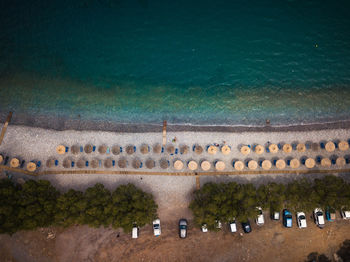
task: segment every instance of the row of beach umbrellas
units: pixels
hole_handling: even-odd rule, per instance
[[[10,167],[15,168],[21,168],[25,167],[27,171],[33,172],[39,167],[41,166],[41,161],[31,161],[27,163],[26,164],[24,160],[21,161],[19,158],[15,157],[13,158],[11,158],[11,160],[9,162]],[[2,163],[6,161],[5,160],[3,156],[3,155],[0,154],[0,164],[8,164],[6,163]]]

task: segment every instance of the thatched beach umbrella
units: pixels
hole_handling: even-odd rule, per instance
[[[167,159],[163,158],[161,160],[160,158],[159,164],[160,162],[160,167],[163,169],[167,169],[169,167],[169,163]]]
[[[34,172],[36,170],[37,166],[35,163],[31,162],[30,161],[27,165],[27,170],[30,172]]]
[[[305,152],[306,150],[306,145],[303,143],[299,143],[296,148],[298,152]]]
[[[120,158],[118,161],[118,166],[121,168],[126,168],[127,166],[127,160],[124,158]]]
[[[126,148],[126,150],[127,154],[132,155],[135,151],[135,147],[132,145],[128,145]]]
[[[203,150],[202,146],[201,146],[197,144],[195,145],[194,146],[194,151],[196,154],[200,154],[204,151]]]
[[[174,167],[176,170],[180,170],[183,169],[184,165],[182,161],[180,160],[176,160],[174,163]]]
[[[107,158],[104,162],[104,163],[105,168],[111,168],[113,165],[113,160],[111,158]]]
[[[287,143],[285,144],[284,144],[282,148],[285,153],[290,153],[292,150],[293,149],[291,145]]]
[[[115,155],[119,155],[121,152],[121,147],[118,145],[114,145],[112,148],[112,153]]]
[[[314,167],[316,163],[314,159],[312,158],[307,158],[305,161],[305,166],[308,168],[313,168]]]
[[[186,145],[181,145],[180,148],[180,153],[183,154],[187,154],[189,151],[189,147]]]
[[[348,150],[349,148],[349,143],[345,141],[340,141],[338,145],[339,149],[339,150],[344,151]]]
[[[284,169],[286,165],[285,160],[281,159],[277,160],[275,164],[278,169]]]
[[[340,167],[342,167],[346,165],[346,161],[344,157],[338,157],[336,160],[336,165]]]
[[[142,144],[140,148],[140,152],[143,154],[145,154],[149,153],[150,150],[148,145],[146,144]]]
[[[79,159],[77,162],[77,167],[79,168],[83,168],[85,166],[86,160],[82,159]]]
[[[226,145],[225,145],[221,147],[221,151],[224,155],[228,155],[231,151],[231,150],[230,146]]]
[[[322,158],[321,162],[321,166],[326,167],[330,167],[331,165],[332,164],[330,159],[328,158]]]
[[[62,145],[60,145],[56,147],[56,152],[61,155],[64,154],[65,154],[66,150],[66,147]]]
[[[248,155],[250,152],[250,148],[247,146],[242,146],[240,150],[243,155]]]
[[[300,161],[299,160],[294,158],[295,159],[290,160],[290,167],[293,168],[298,168],[300,165]]]
[[[198,167],[197,161],[196,163],[194,160],[192,160],[188,162],[188,168],[193,171],[197,169]]]
[[[278,151],[279,150],[277,145],[275,144],[270,144],[268,148],[269,148],[270,153],[277,153]]]
[[[157,154],[161,153],[162,147],[158,142],[157,144],[153,145],[153,153],[156,153]]]
[[[335,144],[332,142],[330,141],[326,143],[325,148],[327,152],[333,152],[335,149]]]
[[[155,161],[152,159],[147,159],[146,162],[146,167],[149,169],[151,169],[155,167]]]
[[[311,149],[314,151],[319,151],[320,149],[320,145],[317,143],[312,143],[311,145]]]
[[[142,163],[140,159],[136,158],[134,160],[133,158],[132,164],[133,168],[137,169],[140,168],[141,168]]]
[[[10,162],[10,167],[15,168],[17,168],[18,167],[20,163],[19,159],[15,158],[12,158]]]
[[[98,149],[98,152],[101,154],[105,154],[107,151],[107,146],[105,145],[100,145]]]
[[[258,163],[254,160],[250,160],[248,163],[248,168],[252,170],[253,170],[257,169],[258,165]]]
[[[97,159],[93,159],[91,162],[91,167],[94,168],[98,168],[99,166],[99,160]]]
[[[48,168],[52,168],[55,164],[55,160],[53,159],[49,159],[46,161],[46,165]]]
[[[254,150],[256,154],[260,154],[264,153],[264,147],[261,145],[256,145]]]
[[[88,154],[92,153],[93,149],[93,146],[91,144],[87,144],[86,146],[85,144],[84,151],[84,152]]]
[[[244,168],[244,163],[241,161],[236,161],[234,164],[234,168],[239,171],[243,170]]]
[[[215,164],[215,168],[219,171],[223,171],[225,168],[225,163],[222,161],[217,161]]]
[[[2,155],[0,153],[0,165],[2,163],[3,159],[4,159]]]
[[[167,145],[166,149],[167,153],[172,154],[176,153],[175,152],[175,148],[172,144],[168,144],[170,145]]]
[[[70,168],[72,163],[71,159],[67,158],[66,157],[63,161],[63,167],[66,168]]]
[[[212,145],[210,146],[209,146],[207,150],[209,154],[212,154],[213,155],[217,153],[217,147],[213,145]]]
[[[71,148],[72,155],[73,154],[78,154],[80,150],[80,149],[79,145],[73,145]]]
[[[209,161],[204,160],[204,161],[201,162],[201,166],[202,170],[207,171],[211,168],[211,165]]]
[[[271,169],[272,165],[271,161],[269,160],[264,159],[266,160],[262,161],[261,166],[264,170],[268,170]]]

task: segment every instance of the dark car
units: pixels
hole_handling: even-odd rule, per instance
[[[285,209],[283,211],[283,225],[288,228],[291,228],[292,226],[292,214],[289,210]]]
[[[249,220],[245,221],[247,222],[242,222],[242,227],[244,232],[246,233],[250,233],[252,230]]]
[[[180,219],[179,222],[179,237],[182,238],[186,238],[187,236],[187,226],[188,224],[186,219]]]

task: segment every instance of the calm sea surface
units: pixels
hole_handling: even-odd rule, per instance
[[[29,1],[1,0],[0,5],[0,112],[12,111],[34,115],[76,118],[80,115],[84,120],[105,120],[126,123],[159,123],[165,118],[171,123],[210,125],[261,125],[269,118],[272,124],[292,124],[350,119],[350,1],[288,0],[264,1],[260,0],[244,1],[213,1],[117,0],[52,1],[33,0]]]

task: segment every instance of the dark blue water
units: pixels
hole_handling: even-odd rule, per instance
[[[261,125],[268,118],[274,124],[289,124],[350,119],[350,1],[257,1],[178,1],[132,0],[38,1],[2,1],[0,6],[0,111],[5,112],[11,110],[32,115],[39,114],[75,118],[79,115],[86,120],[100,119],[126,123],[158,123],[165,119],[172,123],[235,125]]]

